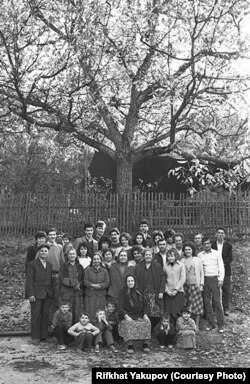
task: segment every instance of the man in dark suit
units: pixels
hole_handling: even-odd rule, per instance
[[[216,241],[212,243],[212,248],[219,251],[223,259],[225,270],[225,275],[222,288],[222,303],[224,311],[224,316],[229,316],[229,309],[231,298],[231,265],[233,258],[232,250],[232,246],[229,242],[225,241],[226,232],[224,228],[221,227],[217,229],[216,234]]]
[[[41,339],[46,339],[48,336],[49,314],[52,294],[52,265],[47,260],[49,249],[50,248],[48,244],[43,244],[37,247],[37,259],[31,261],[28,265],[26,279],[26,292],[25,297],[30,300],[31,308],[31,341],[33,345],[38,345]]]

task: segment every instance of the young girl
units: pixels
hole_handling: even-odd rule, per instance
[[[90,265],[91,261],[91,259],[89,255],[88,256],[89,250],[87,243],[83,242],[84,243],[80,243],[77,252],[78,260],[80,265],[85,269]]]
[[[101,310],[97,310],[96,315],[96,321],[95,323],[100,332],[97,336],[95,342],[95,353],[99,353],[100,349],[100,345],[102,345],[104,341],[105,342],[110,350],[115,353],[118,352],[114,345],[114,341],[112,331],[112,326],[107,319],[106,315],[105,310],[99,309]]]
[[[177,337],[177,343],[179,348],[186,349],[195,349],[196,347],[196,336],[197,328],[195,322],[191,317],[191,312],[189,308],[188,307],[184,307],[182,311],[182,315],[178,318],[176,323]]]
[[[84,350],[90,350],[92,346],[94,338],[94,337],[100,333],[99,329],[89,322],[89,316],[87,312],[83,312],[79,318],[79,322],[75,324],[70,328],[69,328],[68,332],[71,336],[75,337],[77,349],[77,352],[81,352]]]
[[[175,343],[176,339],[176,333],[175,329],[173,325],[170,321],[170,316],[165,314],[161,317],[161,321],[156,326],[154,330],[154,333],[158,340],[160,345],[161,350],[162,349],[166,346],[170,348],[172,348]]]
[[[143,249],[147,247],[147,243],[144,237],[142,232],[136,232],[132,240],[132,245],[135,246],[133,245],[138,245],[142,247]]]

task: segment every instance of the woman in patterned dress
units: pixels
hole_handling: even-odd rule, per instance
[[[199,327],[199,323],[200,317],[203,313],[203,299],[202,295],[204,282],[204,276],[203,267],[200,258],[195,256],[195,248],[194,244],[190,242],[186,242],[183,246],[183,250],[184,258],[180,261],[184,264],[186,273],[186,280],[184,286],[185,306],[190,307],[191,312],[196,324],[197,330]]]

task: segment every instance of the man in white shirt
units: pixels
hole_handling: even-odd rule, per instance
[[[209,327],[206,329],[209,330],[215,328],[215,323],[213,314],[212,301],[216,312],[217,323],[219,332],[222,333],[224,332],[224,317],[222,305],[221,300],[221,286],[222,288],[225,273],[223,261],[221,256],[219,252],[211,248],[211,240],[208,238],[203,238],[203,244],[204,250],[198,254],[202,262],[204,273],[204,287],[203,291],[204,307],[206,317],[209,323]]]

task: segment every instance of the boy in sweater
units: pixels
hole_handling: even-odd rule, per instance
[[[59,350],[65,350],[67,345],[72,339],[68,333],[68,329],[71,327],[72,323],[72,314],[70,311],[70,305],[69,303],[65,301],[60,303],[60,307],[54,314],[52,320],[52,325],[51,327],[57,340]]]

